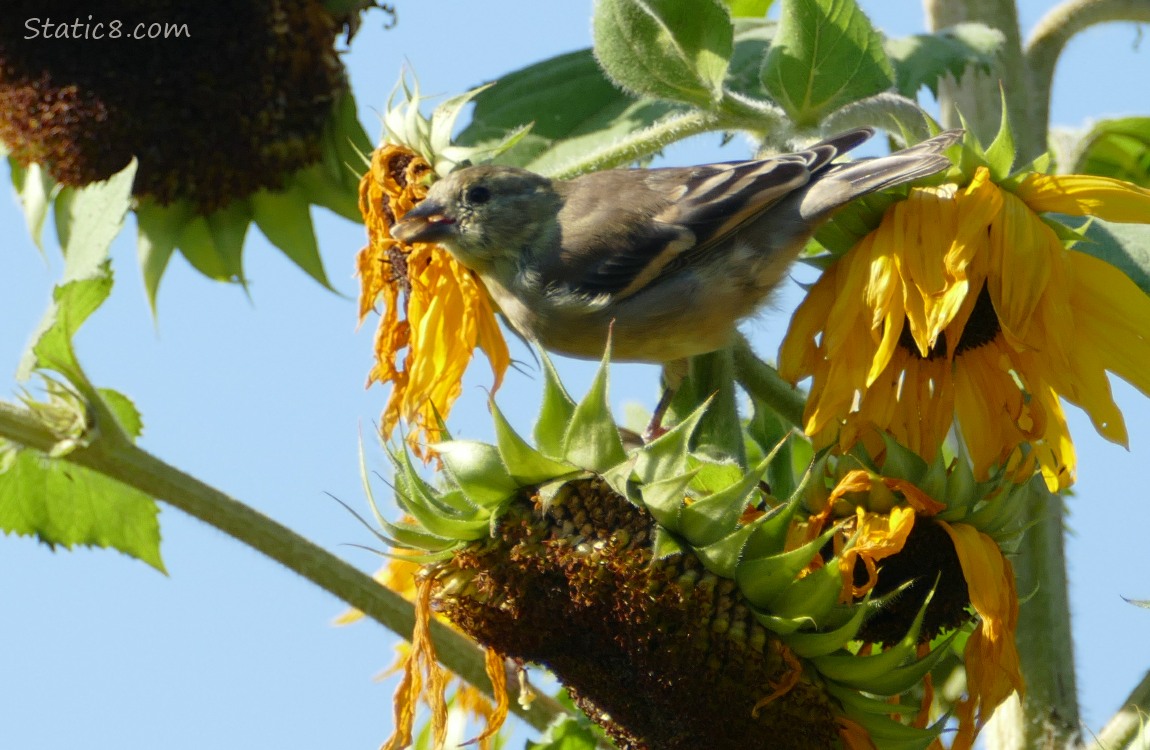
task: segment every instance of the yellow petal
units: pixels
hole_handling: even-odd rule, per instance
[[[838,264],[827,269],[808,291],[806,296],[793,315],[779,352],[778,369],[781,376],[793,384],[814,373],[816,359],[821,357],[819,339],[826,322],[827,313],[834,300],[837,283]]]
[[[1003,330],[1019,342],[1026,342],[1033,314],[1046,290],[1050,275],[1050,265],[1064,250],[1054,233],[1021,200],[1009,194],[1005,194],[1002,212],[990,226],[991,263],[988,269],[988,284],[993,304]]]
[[[866,380],[868,390],[888,366],[899,344],[905,324],[905,315],[903,309],[901,293],[891,297],[887,305],[884,318],[880,321],[882,326],[882,335],[878,347],[873,356]]]
[[[1018,616],[1018,601],[1013,570],[993,539],[971,525],[939,523],[951,538],[966,580],[971,604],[981,619],[967,643],[965,654],[968,695],[978,704],[979,724],[984,723],[994,709],[1015,691],[1024,692],[1024,683],[1015,639]]]
[[[1150,223],[1150,190],[1116,179],[1092,175],[1048,175],[1033,173],[1024,178],[1014,191],[1032,210],[1039,212],[1058,212],[1081,216],[1088,215],[1111,221],[1122,222]]]
[[[1080,341],[1097,346],[1105,366],[1146,394],[1150,396],[1150,298],[1124,273],[1106,262],[1083,253],[1070,251],[1068,255],[1075,283],[1072,292],[1071,305],[1078,318]]]

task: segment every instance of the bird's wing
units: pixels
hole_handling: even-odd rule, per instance
[[[569,293],[590,297],[611,293],[617,299],[629,296],[661,276],[695,262],[731,235],[737,228],[761,214],[791,192],[806,185],[812,176],[837,156],[866,139],[871,131],[855,131],[816,145],[805,151],[759,160],[707,165],[697,167],[606,171],[585,176],[565,184],[562,249],[551,261],[547,276]]]

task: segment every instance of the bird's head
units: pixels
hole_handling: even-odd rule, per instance
[[[450,250],[463,265],[480,271],[502,257],[513,258],[534,245],[554,224],[560,202],[549,179],[523,169],[486,165],[463,168],[447,176],[432,185],[425,199],[407,213],[391,229],[392,237],[405,243],[423,242],[438,243]]]

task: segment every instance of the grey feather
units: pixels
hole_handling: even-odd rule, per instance
[[[934,174],[951,166],[943,152],[961,138],[961,131],[949,131],[890,156],[845,163],[833,161],[874,135],[868,128],[837,135],[800,152],[756,160],[676,168],[613,170],[595,173],[567,181],[552,181],[520,169],[486,166],[461,169],[432,186],[426,200],[393,229],[393,235],[406,241],[438,241],[480,277],[509,320],[521,333],[550,349],[575,356],[599,357],[613,321],[615,358],[664,362],[721,348],[729,343],[739,320],[753,313],[765,300],[814,231],[840,207],[860,197]]]

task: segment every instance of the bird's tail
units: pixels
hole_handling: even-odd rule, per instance
[[[843,164],[833,164],[825,168],[804,196],[800,208],[801,217],[809,221],[818,221],[837,208],[865,195],[929,176],[950,167],[953,163],[942,153],[961,139],[964,131],[956,129],[943,132],[914,146],[886,156],[860,160]]]

